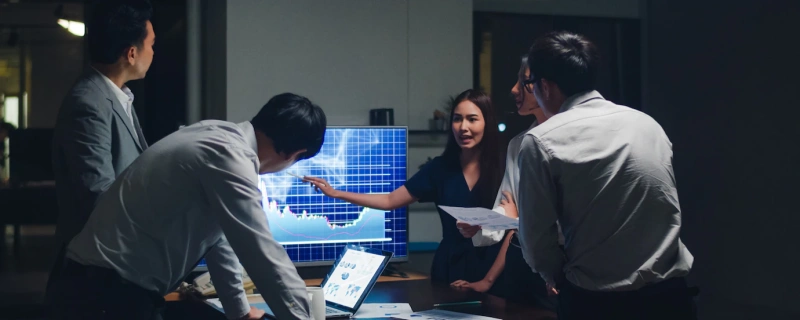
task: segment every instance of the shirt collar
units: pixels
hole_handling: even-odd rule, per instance
[[[597,99],[605,99],[599,92],[595,90],[590,90],[592,91],[587,91],[576,94],[567,98],[560,108],[559,113],[562,113],[567,111],[578,105],[590,100]]]
[[[243,131],[245,140],[257,155],[258,153],[258,149],[255,132],[253,126],[249,121],[245,121],[237,124],[238,127]]]
[[[102,76],[106,83],[111,87],[113,92],[117,98],[127,110],[128,106],[128,103],[133,102],[134,96],[130,89],[125,85],[121,88],[116,85],[113,81],[104,74],[95,68],[93,66],[92,69]]]

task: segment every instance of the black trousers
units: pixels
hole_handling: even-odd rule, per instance
[[[534,273],[523,257],[518,238],[516,232],[512,237],[511,241],[506,253],[506,262],[504,270],[505,282],[505,292],[504,296],[506,299],[514,302],[527,304],[534,303],[538,306],[553,311],[557,310],[558,299],[554,296],[548,296],[545,282],[539,274]]]
[[[696,312],[693,298],[697,293],[696,288],[688,288],[684,278],[673,278],[654,284],[646,286],[636,291],[622,292],[601,292],[585,290],[574,285],[562,278],[556,284],[559,290],[558,320],[592,319],[634,320],[635,319],[692,320],[696,319]]]
[[[45,304],[49,307],[52,303],[52,297],[50,296],[53,292],[51,288],[53,284],[57,281],[57,279],[61,273],[61,269],[64,264],[64,261],[67,247],[67,243],[61,245],[58,254],[49,274],[48,280],[46,286]]]
[[[162,311],[165,304],[163,296],[154,291],[147,290],[124,279],[115,270],[93,266],[86,266],[66,258],[60,266],[55,269],[57,273],[49,285],[47,294],[50,306],[51,319],[124,320],[160,320]]]

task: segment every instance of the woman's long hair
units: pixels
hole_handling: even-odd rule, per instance
[[[474,188],[479,192],[479,205],[490,209],[493,205],[505,171],[505,149],[501,141],[497,118],[490,97],[481,90],[469,89],[460,94],[451,101],[450,121],[451,127],[447,144],[442,156],[447,162],[460,166],[460,157],[462,149],[458,144],[452,130],[452,125],[455,109],[458,104],[467,100],[473,103],[481,110],[485,124],[484,132],[481,142],[475,146],[480,152],[479,162],[480,176]]]

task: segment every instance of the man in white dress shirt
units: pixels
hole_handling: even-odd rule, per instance
[[[85,227],[69,244],[52,290],[54,319],[157,319],[164,303],[163,296],[175,289],[202,258],[206,258],[213,282],[228,319],[259,319],[265,312],[249,307],[242,284],[240,261],[278,319],[309,319],[309,304],[305,285],[282,246],[272,237],[262,206],[262,198],[258,186],[260,174],[282,171],[299,160],[310,158],[318,153],[322,145],[326,128],[326,118],[322,110],[304,97],[288,93],[274,96],[250,122],[237,123],[209,120],[186,127],[164,138],[148,149],[124,171],[100,198]]]
[[[533,92],[548,120],[528,132],[522,141],[519,158],[520,179],[518,204],[520,225],[519,234],[525,260],[544,279],[552,293],[559,295],[559,319],[694,319],[692,297],[684,279],[690,270],[694,258],[680,240],[681,215],[672,165],[671,143],[658,123],[642,112],[607,101],[594,88],[597,58],[595,46],[582,36],[566,32],[553,32],[536,40],[528,53],[530,74],[525,87]],[[565,239],[564,249],[559,248],[557,222],[561,225]]]

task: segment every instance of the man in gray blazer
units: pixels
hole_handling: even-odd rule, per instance
[[[56,232],[56,238],[60,249],[47,284],[46,300],[50,300],[50,288],[58,276],[60,268],[58,262],[63,259],[68,242],[84,228],[99,196],[108,189],[114,181],[148,146],[146,142],[133,106],[133,94],[125,85],[129,80],[143,79],[152,61],[155,36],[151,22],[152,8],[147,0],[109,1],[94,6],[94,13],[88,24],[88,40],[91,65],[75,83],[64,99],[58,115],[53,138],[53,162],[59,211]]]
[[[88,25],[88,37],[91,66],[77,81],[64,99],[58,115],[53,142],[53,164],[55,175],[59,210],[56,236],[61,246],[65,246],[71,238],[81,231],[94,207],[96,200],[113,182],[148,146],[142,133],[139,122],[133,107],[133,94],[124,84],[129,81],[144,78],[153,58],[153,45],[155,36],[150,19],[152,9],[148,1],[111,1],[95,7],[95,12]]]

